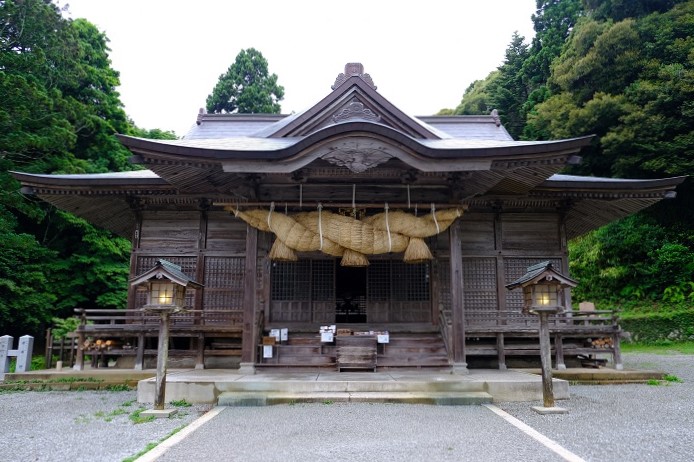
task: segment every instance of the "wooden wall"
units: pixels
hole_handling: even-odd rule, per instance
[[[186,303],[190,309],[230,310],[238,313],[241,322],[243,306],[247,224],[224,211],[190,210],[144,210],[140,214],[133,242],[133,249],[131,259],[131,277],[140,274],[153,266],[157,259],[163,258],[182,267],[182,271],[204,285],[204,290],[188,292]],[[129,295],[129,308],[137,308],[145,304],[145,295],[141,290],[137,292],[132,289]]]
[[[520,311],[522,307],[521,291],[508,291],[504,286],[526,273],[527,266],[547,260],[552,261],[562,272],[568,272],[567,250],[563,236],[563,226],[559,212],[534,213],[500,212],[492,213],[469,212],[461,218],[461,241],[463,277],[463,295],[466,325],[485,323],[484,311]],[[439,279],[441,286],[440,301],[445,308],[450,306],[445,294],[449,289],[445,284],[450,277],[447,271],[448,261],[439,262],[440,274]]]
[[[229,310],[243,314],[247,224],[222,211],[180,210],[144,210],[141,214],[134,240],[131,268],[132,277],[152,267],[157,258],[164,258],[182,267],[183,271],[206,286],[201,291],[189,293],[187,303],[191,308],[200,309]],[[460,234],[463,275],[463,300],[467,325],[481,322],[486,311],[520,311],[522,303],[520,292],[510,292],[503,286],[524,274],[527,266],[549,259],[564,272],[568,272],[567,253],[560,214],[556,212],[537,213],[487,212],[470,211],[462,217]],[[425,317],[436,322],[439,305],[450,309],[450,281],[449,246],[447,232],[427,240],[436,259],[431,266],[431,316]],[[269,276],[271,270],[267,255],[273,239],[269,233],[258,233],[258,245],[255,290],[256,309],[265,312],[267,320],[278,317],[271,302]],[[332,317],[332,306],[316,320],[315,313],[296,321],[325,322]],[[130,292],[129,306],[134,309],[144,304],[144,293]],[[407,319],[413,322],[425,320],[404,312],[401,322]],[[383,320],[393,317],[383,315]]]

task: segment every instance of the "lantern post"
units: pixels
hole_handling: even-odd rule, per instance
[[[171,315],[185,311],[185,303],[186,287],[203,288],[200,284],[193,281],[181,271],[181,267],[165,260],[161,259],[156,262],[154,267],[130,281],[131,286],[144,286],[147,290],[147,302],[141,309],[146,312],[155,313],[159,316],[159,328],[157,358],[157,370],[153,410],[144,411],[141,415],[150,415],[158,417],[168,417],[176,413],[175,409],[164,410],[170,324]]]
[[[517,280],[506,286],[510,291],[521,286],[524,299],[523,312],[535,314],[539,316],[539,338],[541,358],[541,373],[543,388],[543,407],[532,407],[537,412],[543,414],[551,414],[568,413],[566,409],[555,406],[553,390],[551,359],[551,348],[548,316],[564,312],[565,308],[563,304],[563,290],[568,287],[575,287],[578,283],[555,270],[551,262],[547,261],[528,267],[526,274]]]

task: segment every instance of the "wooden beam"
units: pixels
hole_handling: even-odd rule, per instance
[[[453,333],[452,346],[453,352],[454,370],[463,373],[467,373],[467,366],[465,348],[465,320],[463,290],[463,277],[462,260],[461,237],[461,222],[457,219],[449,228],[450,253],[451,297],[450,295],[453,324]]]
[[[244,365],[249,366],[255,363],[256,349],[257,340],[256,337],[255,319],[257,266],[257,254],[258,230],[248,225],[246,239],[246,250],[244,284],[244,309],[241,364],[243,368]]]

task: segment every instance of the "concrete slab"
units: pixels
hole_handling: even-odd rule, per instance
[[[564,408],[553,406],[555,407],[533,406],[530,408],[541,415],[562,414],[568,414],[568,410]]]
[[[353,397],[371,396],[375,401],[380,394],[415,393],[432,397],[437,393],[486,393],[492,396],[493,401],[534,401],[542,399],[542,385],[540,376],[517,371],[473,370],[467,375],[455,375],[438,371],[405,371],[368,373],[352,372],[348,373],[330,372],[264,372],[251,375],[243,375],[233,371],[189,370],[170,374],[167,378],[167,401],[181,399],[194,403],[216,403],[221,395],[227,393],[247,394],[252,393],[263,393],[269,396],[293,396],[284,401],[308,399],[306,395],[311,394],[319,399],[348,400]],[[152,402],[154,397],[155,379],[148,379],[138,383],[138,401],[143,403]],[[554,379],[555,399],[565,399],[569,397],[568,382]],[[398,395],[400,403],[405,395]],[[248,400],[250,395],[242,395]],[[417,400],[425,399],[418,395]]]
[[[146,410],[140,413],[140,416],[146,417],[165,418],[169,418],[177,413],[177,409],[166,409],[162,410],[150,409],[151,410]]]

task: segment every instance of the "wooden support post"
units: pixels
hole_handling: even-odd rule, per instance
[[[621,352],[621,334],[622,333],[618,332],[613,335],[613,358],[614,366],[616,370],[623,370],[623,366]]]
[[[256,291],[258,230],[248,225],[247,227],[244,283],[244,307],[242,341],[242,352],[240,366],[240,371],[247,373],[254,373],[256,357],[256,347],[258,340],[256,337]]]
[[[167,311],[160,311],[160,323],[158,345],[157,370],[155,390],[154,410],[163,410],[165,401],[166,378],[168,354],[169,330],[169,323],[170,313]]]
[[[543,401],[544,407],[554,407],[555,405],[553,390],[551,360],[551,351],[548,321],[548,313],[544,312],[540,312],[539,315],[540,320],[539,335],[542,369]]]
[[[53,347],[53,342],[52,331],[50,328],[46,330],[46,343],[45,356],[44,360],[46,369],[51,369],[52,365]]]
[[[561,334],[555,334],[555,344],[556,366],[558,370],[566,370],[565,359],[564,361],[563,340]]]
[[[197,346],[196,358],[195,369],[205,369],[204,360],[205,339],[204,334],[198,334],[197,339],[197,343],[196,348]]]
[[[449,228],[450,260],[450,272],[451,282],[450,286],[451,294],[450,293],[453,327],[453,336],[451,343],[453,351],[453,372],[460,373],[468,373],[465,348],[465,319],[463,289],[463,278],[460,221],[456,220]]]
[[[134,370],[144,370],[144,352],[145,348],[146,338],[144,333],[140,333],[137,337],[136,357],[135,359]]]
[[[497,344],[498,366],[499,370],[507,370],[507,367],[505,357],[505,350],[504,333],[497,333],[497,339],[496,337]]]
[[[73,367],[74,370],[80,371],[84,371],[84,349],[83,351],[85,340],[85,334],[82,332],[78,332],[77,356],[76,361]]]

